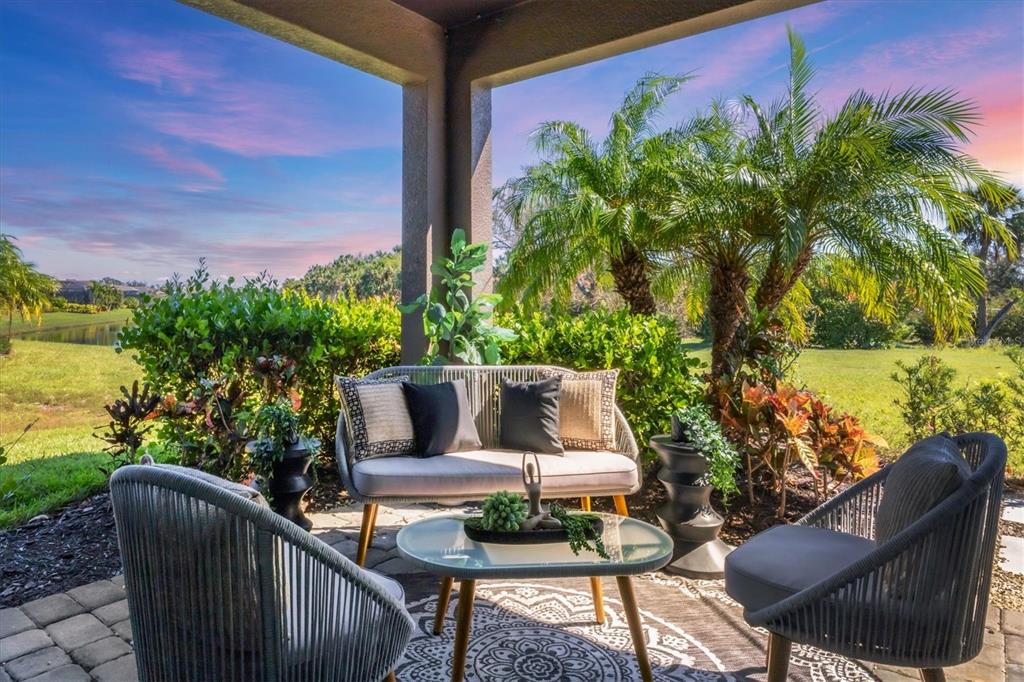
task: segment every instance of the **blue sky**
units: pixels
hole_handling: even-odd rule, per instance
[[[28,257],[48,273],[63,277],[112,277],[157,281],[175,272],[188,272],[203,255],[216,275],[247,275],[266,269],[280,277],[300,275],[312,263],[327,262],[343,252],[364,252],[396,244],[400,227],[401,97],[400,87],[168,0],[83,2],[0,0],[0,228],[16,236]],[[857,86],[873,91],[917,85],[955,88],[977,101],[985,121],[969,151],[1014,182],[1024,182],[1024,6],[1019,0],[962,2],[832,0],[501,88],[494,92],[493,148],[496,185],[535,159],[527,134],[542,120],[573,119],[602,135],[610,112],[636,78],[648,71],[697,75],[671,102],[665,121],[670,124],[716,98],[748,94],[765,99],[777,94],[785,79],[785,23],[802,32],[819,70],[815,83],[822,101],[833,107]]]

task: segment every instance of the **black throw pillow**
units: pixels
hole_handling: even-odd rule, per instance
[[[407,382],[402,385],[413,428],[418,454],[425,457],[455,452],[478,449],[482,446],[468,401],[465,382],[461,380],[431,385],[421,385]]]
[[[543,454],[564,454],[564,449],[560,436],[560,414],[559,401],[562,377],[553,377],[542,381],[530,382],[503,381],[501,389],[500,444],[502,448],[527,451]]]

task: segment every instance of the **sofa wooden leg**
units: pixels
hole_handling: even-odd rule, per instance
[[[589,496],[581,497],[581,510],[585,512],[591,512],[591,499]]]
[[[791,641],[775,633],[769,633],[769,637],[767,659],[767,682],[786,682],[788,671],[790,654],[792,645]]]
[[[922,682],[945,682],[946,677],[942,668],[930,668],[928,669],[921,669],[919,672]]]
[[[356,560],[357,565],[364,566],[374,530],[378,506],[376,503],[366,503],[363,508],[362,522]]]
[[[624,495],[617,495],[613,497],[616,513],[621,516],[629,516],[628,506]]]

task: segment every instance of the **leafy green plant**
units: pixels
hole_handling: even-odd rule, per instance
[[[576,556],[582,550],[589,550],[595,552],[602,558],[611,559],[603,542],[603,536],[595,529],[594,522],[599,516],[588,513],[570,513],[558,504],[554,503],[550,505],[550,515],[561,523],[567,534],[570,548]]]
[[[258,409],[251,421],[250,430],[254,438],[247,447],[250,466],[257,475],[265,479],[271,475],[274,464],[281,461],[287,447],[299,440],[299,417],[290,400],[280,399]]]
[[[634,315],[624,310],[616,311],[592,310],[575,315],[535,312],[530,314],[514,311],[501,316],[501,321],[515,331],[516,339],[503,347],[506,361],[511,364],[551,364],[578,370],[619,369],[616,399],[642,448],[654,434],[666,432],[670,414],[683,407],[701,402],[703,389],[697,377],[701,361],[689,355],[682,344],[676,322],[665,316]],[[644,448],[646,461],[652,462],[655,454]]]
[[[93,304],[102,310],[112,310],[121,306],[124,299],[122,292],[111,283],[100,281],[93,281],[90,286],[90,292],[93,300]]]
[[[520,495],[503,490],[488,495],[484,500],[482,506],[482,525],[484,529],[495,531],[517,531],[526,519],[528,511],[527,503]]]
[[[126,386],[119,387],[123,397],[103,406],[110,418],[109,424],[97,428],[106,430],[101,434],[92,434],[107,444],[105,450],[110,456],[111,460],[109,466],[99,467],[108,477],[118,468],[127,464],[135,464],[138,460],[138,453],[143,444],[145,436],[153,427],[152,423],[146,423],[155,418],[157,409],[162,400],[160,394],[152,393],[149,384],[144,384],[140,393],[139,382],[134,381],[130,392]]]
[[[450,247],[451,256],[431,265],[431,272],[441,280],[429,294],[420,295],[413,303],[398,306],[403,313],[408,314],[422,310],[424,329],[429,345],[424,362],[437,365],[455,358],[469,364],[501,364],[501,343],[512,341],[515,335],[509,330],[492,323],[493,309],[503,298],[496,294],[479,294],[471,298],[466,292],[475,285],[473,275],[482,270],[486,261],[488,244],[467,244],[464,230],[460,228],[453,231]]]
[[[740,463],[739,453],[725,437],[719,424],[711,416],[710,411],[705,405],[692,405],[676,411],[675,415],[687,428],[688,439],[701,453],[708,462],[708,471],[705,475],[706,483],[712,485],[721,493],[723,502],[727,504],[730,496],[738,492],[735,476]]]
[[[895,362],[899,370],[891,375],[892,380],[899,384],[903,391],[903,397],[894,399],[894,403],[900,410],[901,416],[908,429],[907,436],[912,442],[943,430],[948,421],[948,413],[951,408],[953,393],[953,383],[956,371],[944,363],[938,356],[924,355],[915,363],[909,365],[900,361]]]
[[[375,299],[326,301],[296,290],[282,291],[271,278],[263,276],[241,283],[212,281],[203,263],[189,279],[169,282],[160,297],[144,297],[140,308],[132,312],[132,323],[121,332],[118,351],[131,353],[143,369],[144,378],[165,400],[159,421],[162,440],[178,445],[184,462],[237,480],[244,472],[248,422],[259,407],[295,393],[301,397],[302,411],[300,417],[302,432],[324,444],[324,451],[332,451],[339,404],[333,381],[336,375],[359,375],[400,362],[400,316],[390,301]]]

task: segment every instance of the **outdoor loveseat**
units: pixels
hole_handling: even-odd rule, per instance
[[[429,502],[453,504],[479,500],[498,490],[521,490],[523,485],[521,475],[522,450],[498,450],[500,417],[499,397],[502,381],[537,381],[544,372],[572,372],[559,368],[536,366],[408,366],[387,368],[372,373],[363,380],[379,380],[404,376],[417,385],[464,380],[470,406],[483,449],[427,457],[393,456],[353,461],[350,421],[344,407],[338,420],[336,444],[337,463],[344,486],[352,498],[365,503],[356,563],[363,565],[372,538],[378,504]],[[577,450],[566,448],[564,455],[539,455],[546,498],[582,497],[583,507],[588,507],[592,496],[613,496],[618,514],[627,514],[625,496],[638,490],[642,482],[636,440],[617,405],[614,409],[614,447],[606,450]]]

